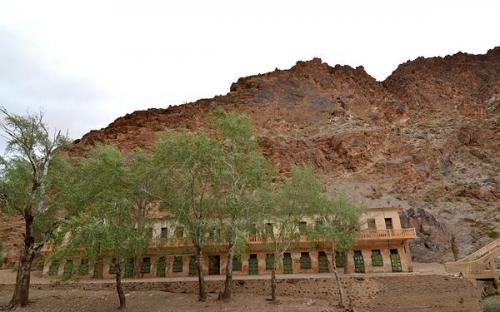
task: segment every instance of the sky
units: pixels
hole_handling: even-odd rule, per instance
[[[228,1],[124,1],[62,1],[0,1],[0,105],[15,113],[37,112],[42,111],[49,126],[67,132],[74,140],[90,130],[104,127],[118,117],[136,110],[180,104],[227,93],[231,84],[240,77],[291,67],[297,61],[320,57],[329,64],[363,65],[366,71],[378,80],[383,80],[401,63],[419,56],[443,56],[461,51],[476,54],[483,53],[500,44],[500,1],[437,1],[383,1],[280,1],[276,0]]]

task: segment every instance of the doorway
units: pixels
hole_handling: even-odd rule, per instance
[[[209,256],[209,275],[220,275],[220,256],[216,255],[217,256]]]
[[[400,256],[397,249],[390,249],[390,258],[391,262],[392,272],[402,272],[402,266]]]
[[[361,251],[359,250],[355,250],[354,253],[354,259],[355,273],[365,273],[365,268],[363,255]]]

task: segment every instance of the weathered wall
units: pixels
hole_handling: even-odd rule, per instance
[[[388,276],[342,276],[342,281],[347,290],[355,311],[442,311],[465,312],[482,311],[480,292],[470,281],[458,278],[438,275],[400,275]],[[324,277],[326,278],[294,279],[278,280],[277,296],[287,296],[324,299],[330,301],[332,305],[337,305],[336,288],[334,278]],[[156,281],[124,282],[127,291],[138,290],[148,291],[153,289],[178,293],[197,293],[197,281]],[[240,280],[234,281],[234,291],[235,295],[242,294],[268,295],[270,291],[269,280]],[[64,288],[78,287],[87,290],[114,289],[114,283],[110,281],[101,283],[55,284],[37,285],[33,287],[41,289]],[[223,288],[223,281],[208,280],[207,285],[207,290],[215,294]]]

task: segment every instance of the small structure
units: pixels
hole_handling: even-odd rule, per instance
[[[351,250],[344,254],[336,253],[336,266],[345,273],[400,272],[409,272],[413,270],[409,241],[416,237],[415,228],[401,228],[400,216],[401,208],[394,207],[370,208],[360,219],[361,228],[357,239]],[[194,260],[194,250],[191,242],[185,238],[183,229],[166,219],[158,219],[153,222],[152,240],[146,254],[142,260],[141,273],[142,277],[174,277],[195,275],[197,270]],[[280,273],[286,274],[297,273],[325,273],[332,272],[331,242],[323,241],[310,241],[305,236],[283,255]],[[66,259],[62,263],[56,260],[51,261],[48,257],[44,265],[43,275],[58,275],[67,276],[73,274],[98,278],[110,278],[113,273],[113,256],[98,263],[91,263],[80,256],[75,255]],[[270,274],[274,258],[272,253],[265,247],[265,238],[254,235],[248,238],[248,247],[244,254],[236,256],[233,261],[233,275],[251,275]],[[225,270],[227,255],[227,246],[217,242],[205,244],[204,257],[204,272],[209,275],[221,275]],[[132,277],[133,258],[125,264],[124,277]],[[311,226],[315,224],[312,220],[304,220],[300,223],[299,228]],[[273,224],[268,223],[269,230],[275,230]]]
[[[444,263],[446,270],[451,273],[459,273],[466,278],[476,280],[493,280],[494,284],[497,289],[500,289],[500,239],[496,239],[490,243],[471,254],[457,261]]]

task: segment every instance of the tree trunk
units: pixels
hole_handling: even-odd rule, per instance
[[[340,305],[343,309],[345,306],[345,299],[344,289],[337,272],[336,261],[335,243],[332,243],[332,270],[334,274],[336,282],[337,288],[338,288],[339,302]]]
[[[30,282],[30,276],[32,263],[35,255],[34,246],[34,239],[32,236],[32,230],[33,216],[27,213],[24,217],[25,221],[25,227],[24,244],[19,260],[17,272],[16,283],[13,295],[7,307],[13,309],[19,305],[24,306],[28,305]]]
[[[116,288],[119,299],[119,301],[120,305],[118,309],[122,309],[126,308],[126,298],[123,290],[122,281],[121,279],[122,275],[121,263],[118,260],[115,266],[116,266],[116,277],[115,275],[116,283]]]
[[[198,274],[199,292],[199,301],[203,302],[207,300],[207,295],[205,287],[205,283],[203,269],[203,261],[201,251],[201,247],[197,244],[195,244],[196,261]]]
[[[229,301],[231,299],[232,291],[232,283],[233,265],[233,261],[235,249],[235,243],[231,241],[229,248],[227,259],[226,270],[226,275],[225,280],[224,291],[222,295],[222,299],[225,301]]]
[[[275,257],[271,274],[271,302],[276,302],[276,286],[277,288],[276,281],[276,257]]]

